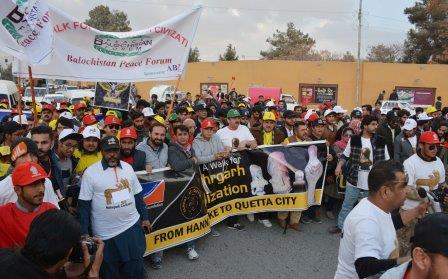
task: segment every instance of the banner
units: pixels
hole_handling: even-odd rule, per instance
[[[261,146],[257,149],[234,152],[227,159],[200,165],[197,169],[180,172],[168,170],[138,176],[143,188],[144,201],[148,209],[152,230],[150,234],[146,236],[147,248],[146,255],[158,251],[172,247],[200,237],[210,232],[210,228],[228,217],[236,215],[269,211],[302,211],[313,205],[321,203],[325,178],[327,147],[325,141],[317,141],[286,145]]]
[[[128,110],[129,102],[131,87],[131,83],[104,82],[98,82],[96,85],[94,102],[94,106],[120,110]]]
[[[51,63],[47,65],[33,67],[33,76],[39,78],[87,81],[128,82],[151,80],[162,80],[177,79],[182,73],[188,58],[189,52],[196,30],[202,8],[198,7],[144,30],[127,32],[105,32],[95,29],[51,6],[50,12],[54,33],[54,47]],[[18,70],[13,74],[25,77],[28,75],[25,63],[19,63]]]
[[[0,0],[0,16],[1,20],[0,35],[0,50],[8,54],[18,58],[23,61],[25,72],[27,71],[26,67],[30,64],[38,65],[41,64],[48,64],[50,60],[53,47],[53,34],[52,23],[50,19],[49,9],[44,0]]]

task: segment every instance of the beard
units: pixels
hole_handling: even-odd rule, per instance
[[[126,156],[126,157],[131,155],[133,150],[131,149],[121,149],[121,151],[122,155]]]
[[[157,139],[151,139],[152,144],[156,146],[161,146],[163,144],[163,140]]]
[[[106,159],[107,162],[109,167],[115,167],[117,166],[119,161],[118,158],[114,157],[113,157]]]

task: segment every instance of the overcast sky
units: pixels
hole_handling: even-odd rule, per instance
[[[124,11],[128,16],[133,30],[143,29],[175,15],[191,7],[195,4],[202,4],[204,8],[193,45],[199,48],[201,61],[214,61],[218,59],[219,54],[224,52],[225,46],[230,43],[234,44],[240,59],[258,59],[260,50],[264,50],[269,47],[265,40],[274,33],[276,29],[286,30],[286,23],[292,21],[296,27],[307,33],[316,40],[318,50],[327,49],[333,52],[343,53],[348,50],[356,55],[357,43],[357,13],[359,0],[254,0],[200,0],[196,1],[128,0],[47,0],[52,4],[72,15],[84,21],[88,16],[88,11],[100,4],[108,5],[112,9]],[[362,33],[362,56],[366,54],[369,46],[381,43],[388,44],[404,42],[407,32],[411,26],[403,12],[406,7],[413,6],[415,1],[405,0],[363,0],[363,7],[364,19]]]

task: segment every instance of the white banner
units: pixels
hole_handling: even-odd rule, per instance
[[[44,0],[0,0],[0,16],[1,20],[0,35],[0,49],[8,54],[18,58],[27,66],[29,64],[37,65],[48,64],[50,60],[51,56],[53,40],[53,31],[48,6]]]
[[[53,7],[50,8],[50,14],[54,27],[54,48],[51,63],[47,65],[33,67],[33,76],[37,78],[60,79],[86,81],[127,82],[150,80],[165,80],[178,78],[182,73],[188,58],[190,47],[196,31],[202,7],[198,6],[191,10],[144,30],[128,32],[102,32],[72,18],[68,15]],[[15,75],[26,77],[27,73],[26,65],[21,62]]]

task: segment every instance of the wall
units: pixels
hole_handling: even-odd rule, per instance
[[[233,61],[188,63],[185,78],[179,82],[179,90],[190,92],[194,95],[200,92],[200,83],[215,82],[225,82],[229,84],[229,88],[235,87],[238,92],[246,94],[249,86],[265,86],[282,87],[284,93],[291,93],[297,100],[299,93],[299,83],[338,84],[338,104],[350,109],[355,107],[356,98],[355,94],[356,86],[356,62],[325,62],[303,61],[273,61],[257,60],[255,61]],[[385,90],[388,94],[396,86],[419,87],[435,87],[437,95],[445,96],[444,101],[448,98],[448,82],[446,78],[448,74],[448,65],[429,65],[362,62],[361,89],[361,103],[374,103],[380,91]],[[170,84],[175,85],[176,81],[143,82],[136,84],[138,91],[144,98],[148,98],[148,93],[151,88],[159,84]],[[232,77],[236,78],[232,82]]]

